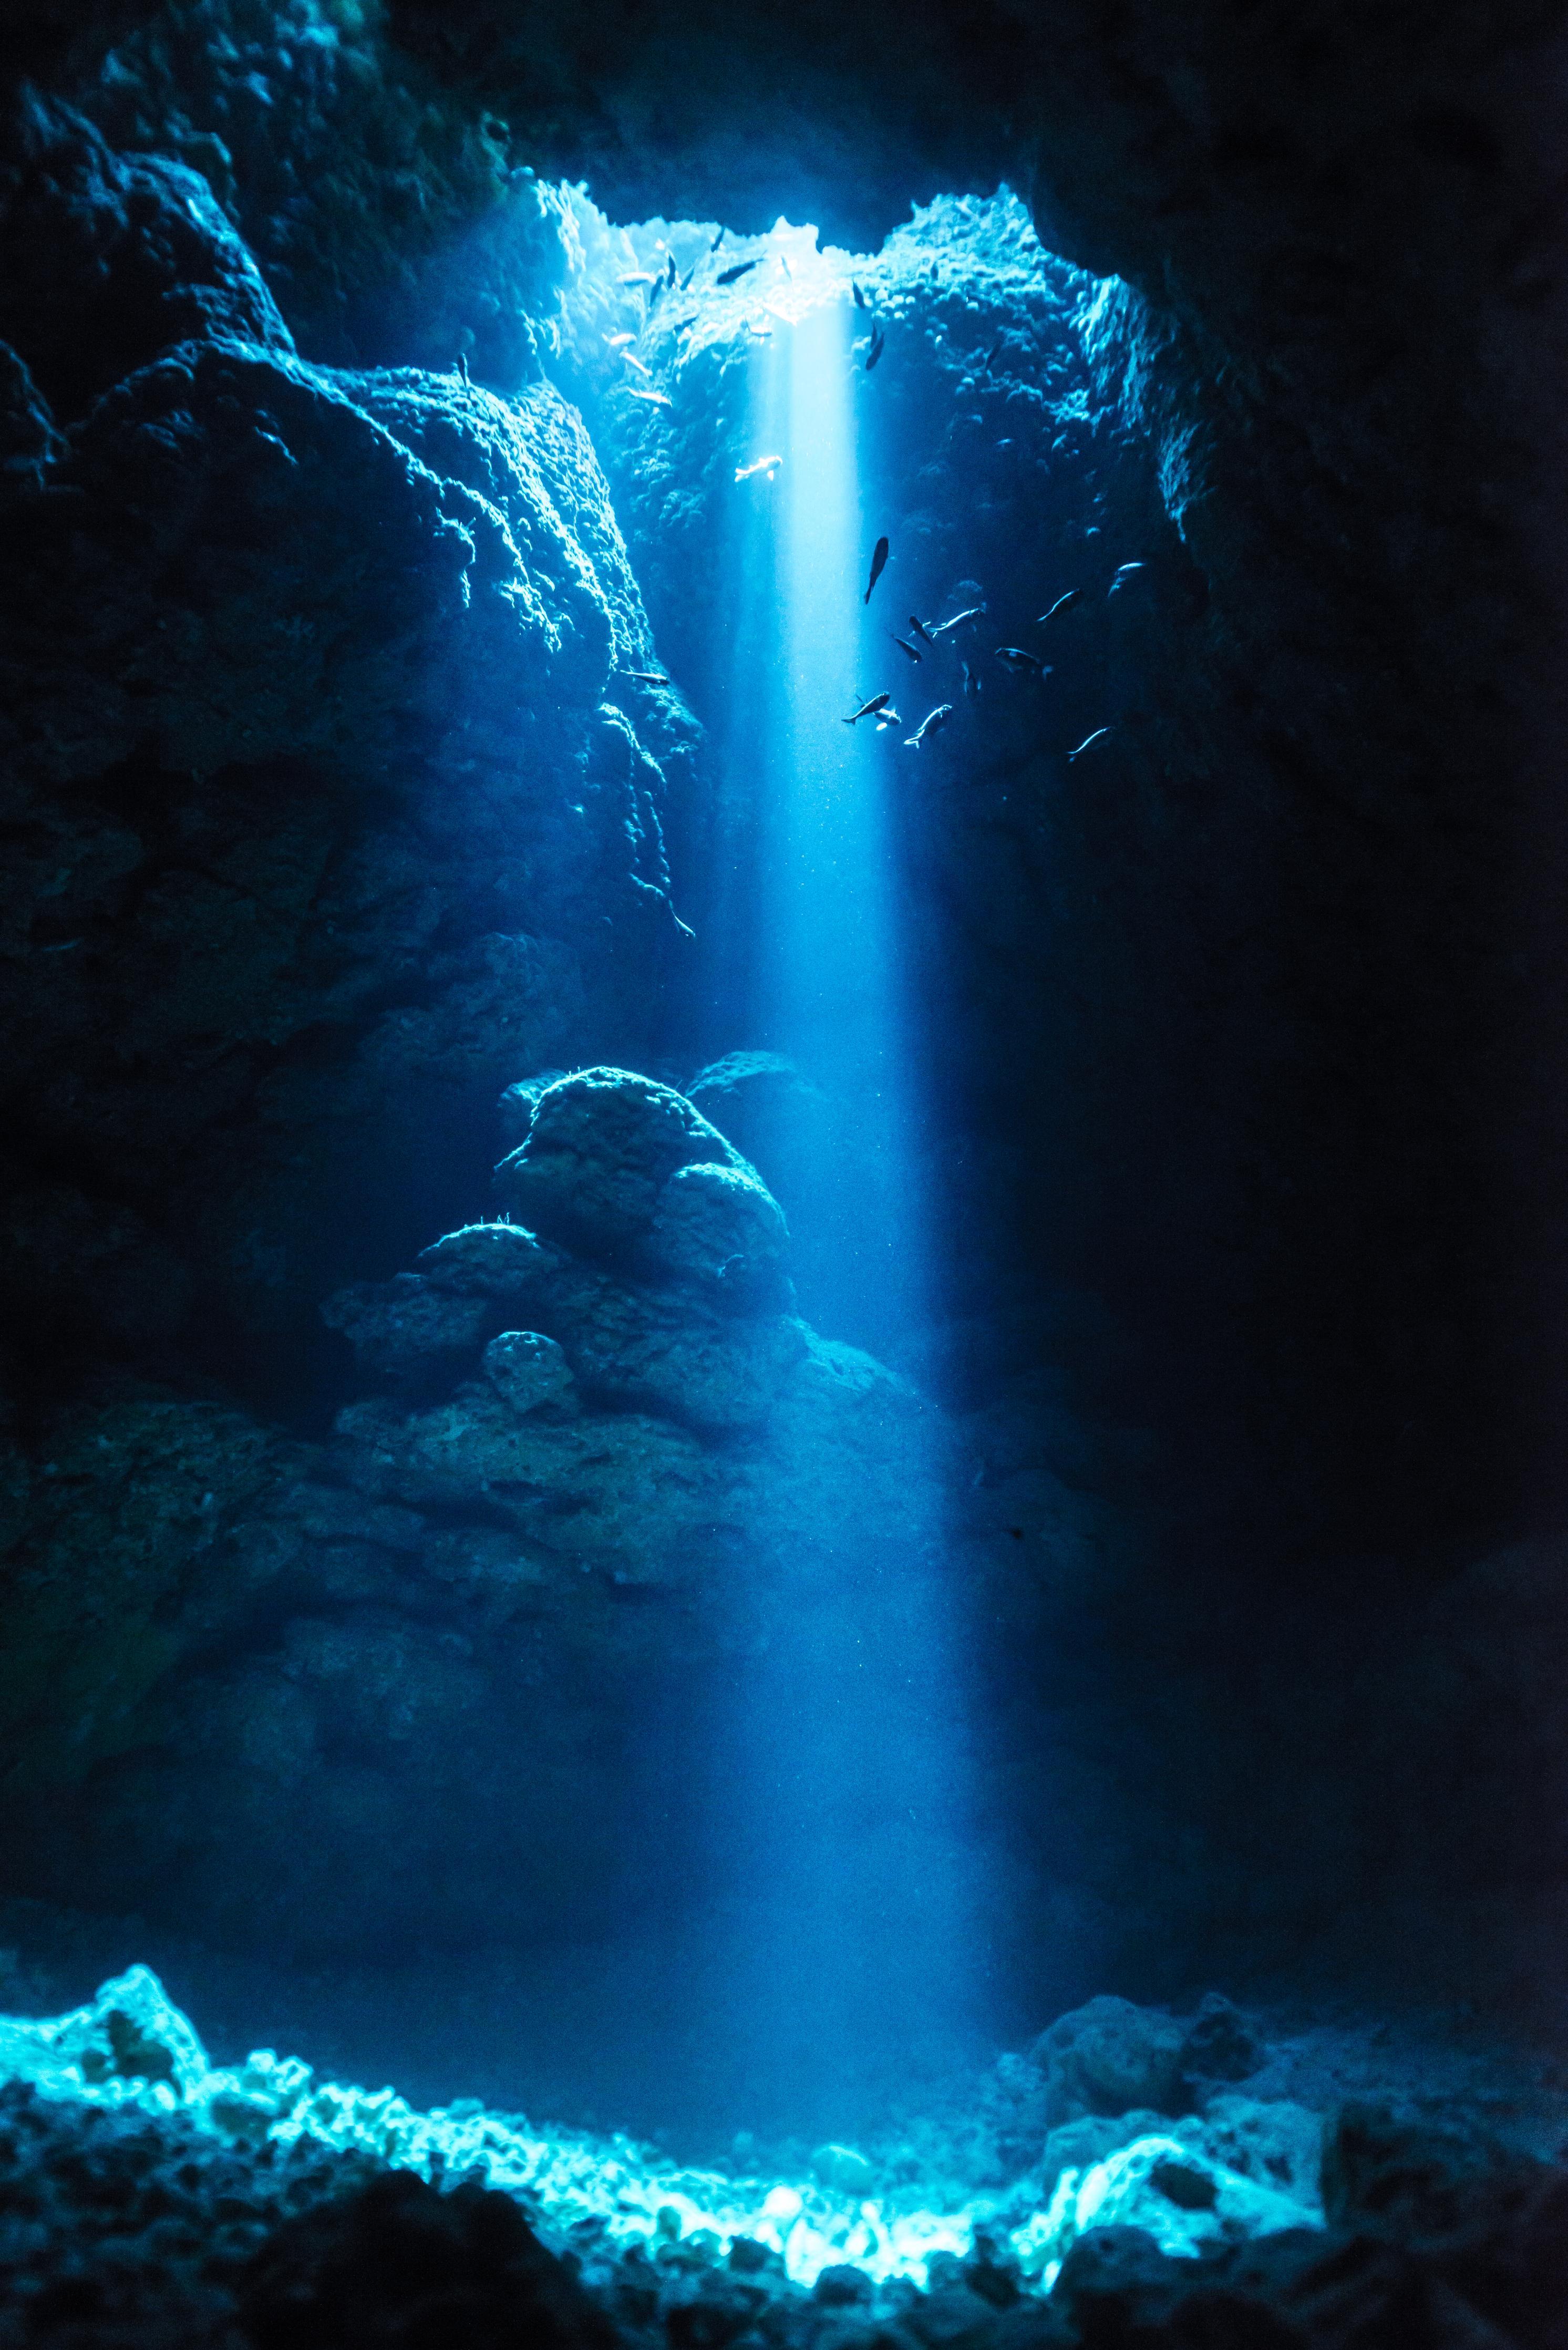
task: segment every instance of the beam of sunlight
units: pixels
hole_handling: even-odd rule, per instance
[[[961,1632],[944,1548],[938,1415],[928,1409],[925,1472],[898,1529],[852,1554],[831,1538],[735,1596],[734,1671],[714,1741],[713,1819],[733,1847],[734,1910],[711,1958],[713,2007],[755,2036],[747,2080],[758,2098],[833,2127],[854,2107],[849,2085],[904,2067],[907,2079],[954,2059],[968,2040],[984,1971],[981,1872],[971,1824]],[[897,1345],[930,1309],[931,1246],[920,1175],[919,1061],[903,1008],[899,898],[888,805],[911,723],[845,723],[874,693],[897,690],[890,577],[865,597],[878,519],[861,511],[856,400],[863,390],[846,267],[748,362],[753,449],[783,458],[776,483],[751,483],[737,522],[740,564],[729,751],[732,792],[754,795],[748,1038],[788,1055],[837,1107],[833,1241],[810,1305],[824,1333]]]

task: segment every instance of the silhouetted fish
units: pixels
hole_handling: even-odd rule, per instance
[[[664,685],[671,681],[665,673],[636,671],[625,671],[623,674],[635,681],[650,684]]]
[[[1072,752],[1068,755],[1069,762],[1076,759],[1097,741],[1109,735],[1112,730],[1109,726],[1098,728],[1087,737]]]
[[[888,707],[891,700],[890,692],[882,692],[866,701],[851,716],[846,718],[841,722],[853,726],[863,717],[876,714]]]
[[[883,710],[877,713],[877,732],[880,733],[904,723],[900,714],[889,702]]]
[[[987,608],[983,603],[979,606],[967,608],[945,621],[939,624],[930,633],[933,640],[983,615]]]
[[[793,283],[793,270],[787,255],[781,252],[778,256],[782,268],[786,278]]]
[[[925,625],[916,615],[909,615],[909,625],[919,638],[929,645],[934,645],[936,640]]]
[[[933,709],[923,721],[913,736],[906,739],[906,747],[920,747],[927,737],[935,733],[944,727],[952,713],[953,705],[943,703]]]
[[[733,265],[718,276],[716,282],[720,286],[728,286],[759,265],[758,258],[754,257]]]
[[[915,646],[893,632],[889,632],[892,640],[907,656],[913,662],[919,663],[922,657]]]
[[[1055,600],[1046,612],[1039,617],[1035,625],[1044,626],[1059,613],[1070,608],[1082,599],[1083,589],[1075,588],[1066,591]]]
[[[972,671],[967,662],[961,663],[963,679],[963,691],[967,696],[979,696],[982,690],[982,681],[978,672]]]
[[[875,368],[885,348],[885,335],[879,326],[874,326],[869,347],[865,363],[867,372]]]
[[[888,557],[889,545],[888,537],[884,536],[877,541],[871,560],[869,577],[863,602],[868,605],[870,596],[886,566]]]
[[[711,254],[716,254],[723,241],[725,231],[724,227],[721,226],[711,245],[710,250]]]
[[[1039,659],[1023,649],[1012,647],[997,647],[995,656],[1016,673],[1031,673],[1043,676],[1046,673],[1044,666]]]
[[[680,282],[680,288],[683,293],[690,287],[696,265],[694,263]]]
[[[667,282],[670,285],[675,285],[677,277],[677,272],[674,255],[672,252],[668,255],[667,272]]]

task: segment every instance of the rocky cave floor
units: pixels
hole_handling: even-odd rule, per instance
[[[1189,2019],[1105,1998],[1060,2019],[1024,2051],[952,2087],[949,2102],[857,2147],[748,2145],[728,2173],[686,2169],[653,2147],[545,2129],[468,2102],[421,2118],[393,2098],[312,2085],[308,2068],[264,2055],[218,2073],[146,1970],[133,1970],[73,2016],[43,2025],[0,2020],[0,2342],[241,2350],[241,2345],[668,2345],[681,2350],[991,2350],[1049,2344],[1212,2350],[1494,2350],[1568,2341],[1568,2166],[1551,2158],[1568,2126],[1568,2086],[1560,2065],[1498,2044],[1451,2013],[1426,2029],[1241,2012],[1215,1994]],[[788,2232],[792,2212],[853,2211],[867,2197],[888,2222],[964,2198],[965,2248],[930,2251],[917,2280],[841,2259],[802,2263]],[[1108,2181],[1105,2217],[1053,2238],[1064,2260],[1041,2272],[1042,2222],[1012,2232],[1022,2211],[1060,2210],[1077,2176]],[[486,2185],[525,2137],[531,2185]],[[763,2217],[754,2236],[733,2221],[748,2198]],[[1118,2175],[1091,2167],[1141,2141]],[[730,2197],[730,2224],[699,2220]]]

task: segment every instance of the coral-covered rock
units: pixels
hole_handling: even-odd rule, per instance
[[[576,1399],[576,1383],[564,1352],[556,1341],[535,1331],[509,1330],[495,1336],[485,1348],[483,1366],[486,1377],[505,1403],[520,1416],[546,1408],[574,1409]]]
[[[400,1274],[386,1284],[356,1284],[337,1293],[321,1306],[323,1321],[350,1339],[359,1368],[374,1377],[415,1381],[457,1369],[474,1355],[493,1328],[501,1308],[487,1296],[457,1295],[413,1274]]]
[[[497,1190],[504,1203],[537,1230],[590,1256],[623,1258],[649,1237],[668,1180],[678,1170],[699,1163],[749,1173],[739,1153],[681,1097],[668,1087],[624,1070],[595,1067],[561,1080],[539,1095],[524,1142],[496,1170]]]
[[[1082,2114],[1116,2116],[1139,2107],[1164,2114],[1179,2112],[1187,2100],[1182,2077],[1183,2028],[1172,2016],[1111,1995],[1102,1995],[1057,2019],[1035,2043],[1030,2054],[1047,2074],[1054,2118],[1065,2121]]]
[[[661,1190],[644,1252],[645,1260],[659,1274],[700,1284],[734,1312],[752,1312],[787,1301],[788,1229],[781,1207],[749,1170],[704,1162],[677,1168]]]

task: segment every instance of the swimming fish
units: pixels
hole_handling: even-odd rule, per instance
[[[619,283],[624,286],[629,287],[654,284],[654,274],[644,271],[636,271],[620,276]]]
[[[669,396],[658,390],[646,390],[628,387],[630,398],[648,403],[672,407],[672,402]]]
[[[1039,659],[1023,649],[1012,647],[997,647],[995,656],[1017,674],[1032,673],[1043,676],[1048,673]]]
[[[922,657],[916,646],[893,632],[888,631],[892,640],[906,655],[912,662],[919,663]]]
[[[782,465],[783,458],[775,453],[758,458],[748,464],[735,468],[734,480],[738,484],[765,472],[771,480],[774,472]]]
[[[1133,577],[1146,567],[1142,560],[1127,562],[1119,567],[1107,591],[1107,597],[1115,594],[1130,582]]]
[[[675,284],[677,279],[677,272],[674,255],[672,252],[668,255],[667,270],[667,282],[671,286]]]
[[[1082,599],[1082,588],[1075,588],[1066,591],[1055,600],[1046,612],[1038,618],[1035,626],[1044,626],[1059,613],[1070,608]]]
[[[905,723],[900,714],[889,702],[882,711],[877,713],[877,731],[879,734]]]
[[[606,337],[607,345],[613,349],[623,348],[636,340],[636,336],[628,331],[624,331]]]
[[[891,700],[890,692],[882,692],[866,701],[854,714],[841,721],[853,726],[863,717],[876,714],[888,707]]]
[[[885,348],[885,336],[879,325],[874,325],[869,347],[865,364],[867,372],[875,368]]]
[[[456,368],[464,385],[468,385],[471,380],[466,352],[460,350],[457,356]]]
[[[885,536],[878,538],[875,546],[871,561],[868,583],[863,599],[864,604],[868,604],[871,594],[880,577],[888,558],[889,546],[888,538]]]
[[[628,671],[621,673],[635,681],[655,685],[667,685],[671,681],[665,673],[636,671]]]
[[[725,228],[722,225],[711,243],[710,249],[711,254],[717,253],[723,240],[725,233]]]
[[[694,263],[680,282],[680,288],[683,293],[690,287],[696,265]]]
[[[927,736],[934,734],[946,725],[952,713],[953,704],[942,703],[929,712],[911,737],[906,739],[906,747],[920,748]]]
[[[1097,729],[1083,741],[1075,750],[1068,754],[1069,762],[1075,760],[1097,741],[1110,734],[1112,729],[1107,726]]]
[[[945,621],[939,624],[930,633],[933,640],[983,615],[987,608],[983,603],[979,606],[967,608]]]
[[[786,279],[793,283],[793,271],[787,255],[780,253],[778,258]]]
[[[644,378],[651,379],[651,371],[644,362],[629,348],[623,348],[621,352],[623,362]]]
[[[719,274],[716,282],[720,286],[728,286],[760,265],[758,259],[754,257],[749,260],[742,262]]]
[[[971,670],[967,662],[962,662],[963,690],[967,696],[977,696],[982,691],[982,681],[978,672]]]
[[[868,307],[865,296],[857,282],[851,280],[851,286],[855,307],[858,309],[864,311]]]
[[[1002,338],[999,338],[985,355],[981,362],[982,367],[989,371],[1002,347]]]
[[[928,645],[934,645],[936,639],[916,615],[910,614],[909,624],[916,636]]]

